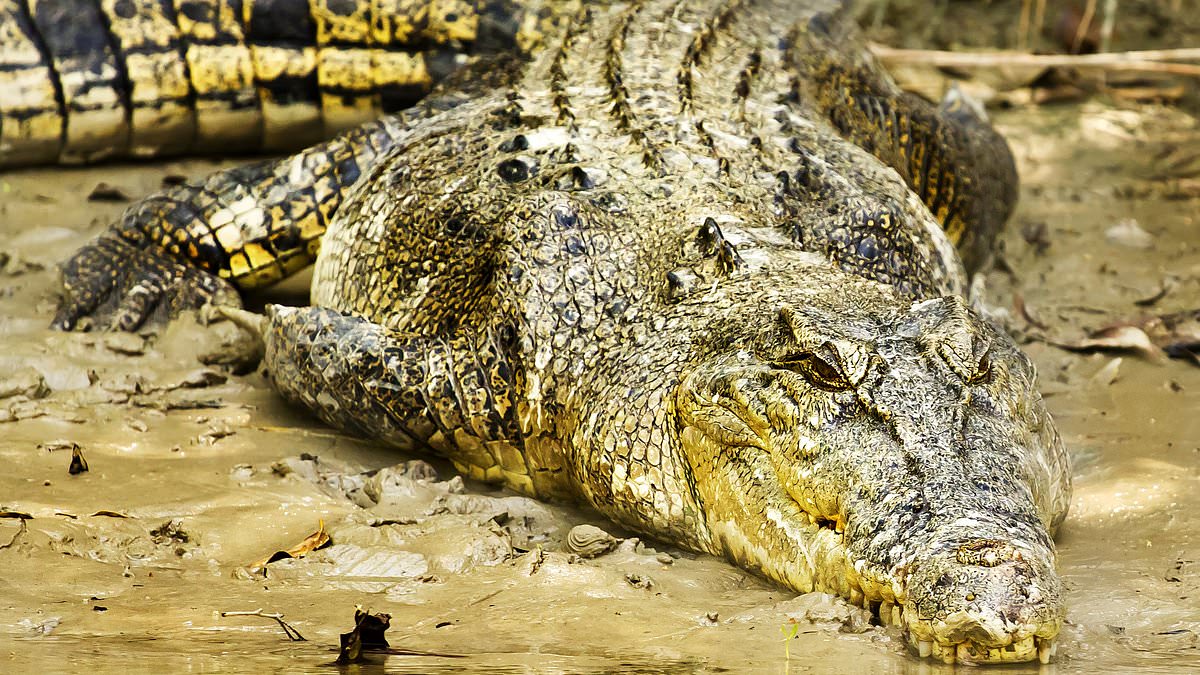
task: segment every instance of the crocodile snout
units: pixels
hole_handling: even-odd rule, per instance
[[[940,553],[923,559],[919,568],[909,575],[905,617],[912,643],[921,651],[935,651],[945,659],[981,662],[1027,660],[1044,652],[1046,658],[1061,627],[1065,611],[1061,595],[1061,583],[1054,567],[1054,552],[1036,545],[1027,547],[993,539],[973,539],[944,548]]]

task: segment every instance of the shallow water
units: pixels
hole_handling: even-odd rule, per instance
[[[333,432],[280,403],[259,374],[221,378],[203,374],[195,355],[220,343],[230,326],[179,322],[155,342],[46,331],[53,308],[54,265],[116,216],[124,205],[83,201],[100,180],[138,196],[153,190],[165,174],[202,175],[218,164],[191,161],[88,169],[22,171],[0,176],[0,251],[11,255],[0,281],[0,385],[40,376],[51,391],[43,397],[0,397],[0,512],[27,512],[33,519],[0,518],[0,672],[322,670],[335,658],[339,633],[351,629],[355,604],[392,614],[391,645],[444,656],[390,656],[360,670],[520,672],[949,672],[950,668],[910,658],[892,633],[879,627],[843,633],[850,607],[825,597],[794,597],[716,559],[634,545],[581,562],[560,551],[567,527],[588,521],[622,534],[595,516],[565,507],[547,507],[478,486],[396,479],[389,503],[364,511],[329,482],[403,461],[395,452]],[[1076,355],[1035,340],[1025,346],[1041,370],[1047,401],[1076,460],[1075,500],[1058,542],[1070,609],[1055,664],[1002,669],[1006,672],[1196,672],[1200,666],[1200,368],[1127,354]],[[996,122],[1011,140],[1024,178],[1022,204],[1005,238],[1005,259],[1015,273],[989,275],[990,304],[1012,311],[1015,290],[1045,331],[1015,317],[1013,327],[1067,341],[1115,319],[1200,307],[1200,192],[1179,181],[1153,179],[1177,149],[1200,142],[1196,121],[1171,109],[1149,106],[1125,109],[1090,103],[1001,113]],[[337,545],[301,560],[273,563],[269,578],[237,572],[272,552],[298,543],[323,522]],[[1106,241],[1105,230],[1130,217],[1154,237],[1149,249],[1130,248]],[[218,614],[258,609],[281,613],[308,641],[290,643],[272,619]],[[1020,236],[1022,226],[1045,222],[1049,246],[1041,255]],[[80,445],[91,471],[68,476],[69,442]],[[1169,276],[1177,282],[1152,308],[1135,306]],[[294,284],[274,297],[301,300],[303,287]],[[798,620],[798,635],[785,643],[789,616]],[[298,456],[319,456],[318,473]],[[175,533],[150,533],[175,519]]]

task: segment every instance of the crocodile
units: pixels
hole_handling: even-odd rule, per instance
[[[537,20],[507,0],[153,0],[0,0],[0,157],[0,168],[51,163],[81,163],[120,158],[148,158],[182,154],[278,152],[298,150],[387,113],[412,105],[473,56],[512,51]]]
[[[55,326],[129,329],[198,304],[228,305],[224,312],[261,333],[269,377],[282,396],[338,428],[402,448],[440,453],[466,475],[540,498],[581,502],[630,529],[688,549],[712,553],[796,591],[835,593],[899,629],[912,653],[949,662],[1049,661],[1066,614],[1053,535],[1066,516],[1071,495],[1070,458],[1037,389],[1035,368],[1009,336],[982,318],[963,297],[1015,202],[1017,178],[1009,147],[970,100],[952,94],[938,106],[900,90],[867,52],[845,8],[831,0],[629,0],[523,6],[537,18],[539,39],[526,51],[467,64],[413,108],[363,125],[292,157],[237,167],[147,198],[63,265],[64,291]],[[268,306],[265,316],[237,311],[240,293],[275,281],[314,261],[311,308]]]

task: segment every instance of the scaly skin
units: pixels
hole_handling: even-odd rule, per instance
[[[1016,179],[1005,143],[969,109],[954,101],[939,109],[900,93],[864,52],[832,2],[784,0],[680,2],[647,0],[626,3],[555,4],[543,14],[546,46],[525,62],[494,63],[486,83],[466,78],[399,124],[391,144],[343,194],[322,241],[313,281],[313,309],[272,308],[264,322],[267,369],[280,392],[335,426],[409,448],[429,448],[448,457],[465,473],[543,498],[580,500],[634,530],[692,549],[718,554],[795,590],[835,592],[900,627],[916,654],[982,663],[1048,659],[1065,612],[1051,536],[1066,514],[1071,485],[1067,454],[1037,392],[1033,367],[1008,337],[977,317],[961,300],[967,281],[1012,207]]]
[[[473,55],[514,50],[518,41],[536,38],[536,22],[522,25],[526,18],[519,4],[503,0],[0,0],[0,155],[0,168],[33,164],[92,162],[106,158],[296,150],[416,102]]]

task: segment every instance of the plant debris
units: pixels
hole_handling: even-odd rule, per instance
[[[171,519],[164,522],[156,528],[150,530],[150,534],[154,543],[161,545],[190,543],[191,537],[187,531],[183,529],[181,520],[177,519]]]
[[[21,518],[19,522],[19,526],[17,531],[7,543],[0,544],[0,550],[10,548],[15,545],[20,537],[28,532],[28,527],[25,518]]]
[[[1114,325],[1099,329],[1088,334],[1086,338],[1074,341],[1047,341],[1052,345],[1072,351],[1086,352],[1097,350],[1131,351],[1156,360],[1163,359],[1163,351],[1153,343],[1145,331],[1136,326],[1124,325]]]
[[[260,608],[252,611],[223,611],[218,614],[222,617],[239,616],[256,616],[275,620],[280,626],[288,638],[293,641],[306,641],[306,639],[292,626],[283,619],[284,615],[281,613],[266,613]]]
[[[340,634],[340,647],[336,664],[343,665],[364,662],[363,651],[380,651],[387,650],[390,646],[384,635],[390,624],[391,615],[386,613],[374,613],[356,606],[355,613],[355,627],[351,632]]]
[[[81,447],[73,443],[71,461],[68,469],[69,475],[77,475],[88,471],[89,467],[87,462],[82,453]]]
[[[1171,277],[1167,277],[1162,280],[1158,289],[1153,295],[1133,301],[1135,305],[1146,307],[1154,305],[1161,300],[1174,289],[1178,282],[1177,278]]]
[[[286,550],[279,550],[260,560],[250,565],[250,569],[255,570],[263,569],[269,564],[278,560],[289,558],[300,558],[316,550],[326,547],[332,543],[332,539],[326,531],[322,520],[317,531],[311,534],[298,544]]]

